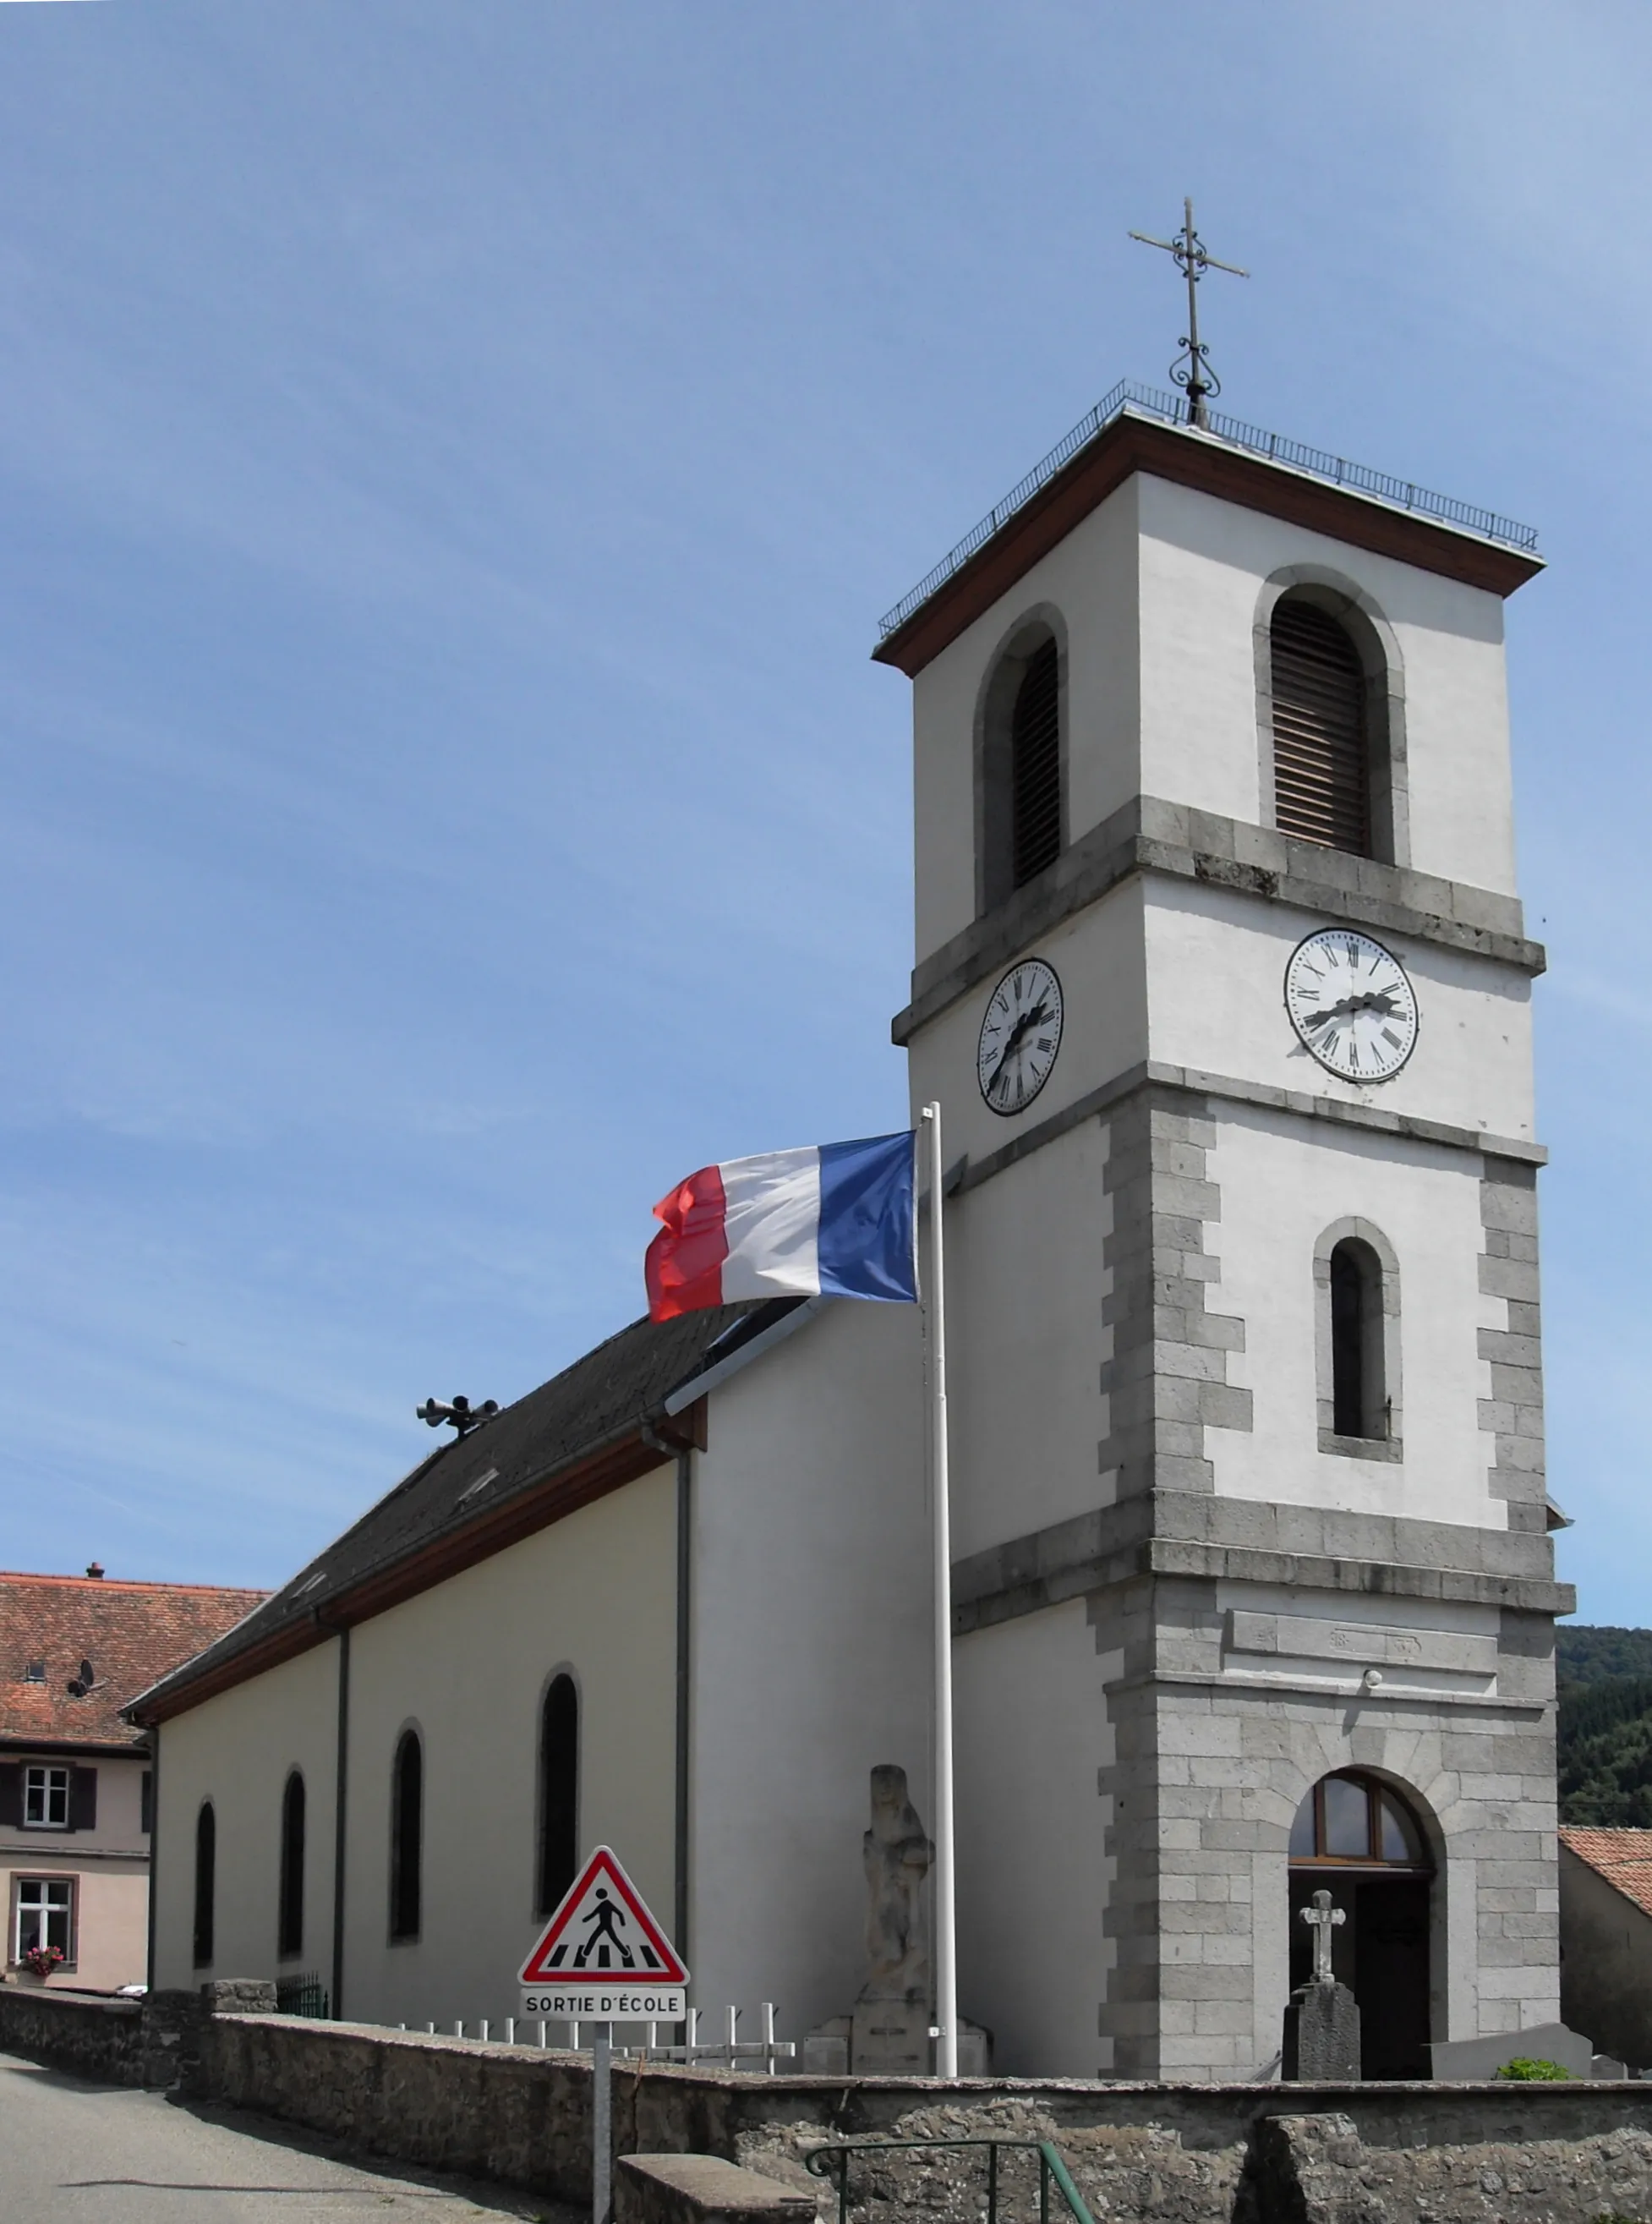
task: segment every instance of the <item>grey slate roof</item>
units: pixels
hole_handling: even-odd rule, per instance
[[[285,1630],[325,1613],[330,1600],[508,1504],[510,1499],[581,1458],[632,1434],[640,1421],[662,1421],[666,1395],[734,1343],[748,1320],[754,1328],[797,1301],[747,1302],[685,1315],[664,1324],[637,1320],[462,1439],[448,1439],[287,1583],[223,1637],[141,1695],[143,1700],[183,1686]]]

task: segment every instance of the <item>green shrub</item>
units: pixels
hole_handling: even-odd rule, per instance
[[[1497,2080],[1516,2082],[1567,2082],[1573,2074],[1551,2060],[1516,2057],[1502,2065],[1496,2073]]]

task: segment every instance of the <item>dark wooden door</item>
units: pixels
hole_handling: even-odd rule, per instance
[[[1362,2072],[1366,2080],[1429,2078],[1429,1883],[1425,1878],[1388,1879],[1361,1879],[1355,1904],[1355,1991],[1360,2013]]]

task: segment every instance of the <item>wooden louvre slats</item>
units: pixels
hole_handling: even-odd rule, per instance
[[[1061,849],[1061,782],[1057,648],[1050,640],[1031,655],[1015,700],[1012,734],[1012,883],[1018,888],[1052,862]]]
[[[1363,670],[1352,643],[1334,617],[1310,603],[1288,598],[1277,605],[1271,627],[1276,825],[1285,834],[1362,856],[1371,854],[1370,773]]]

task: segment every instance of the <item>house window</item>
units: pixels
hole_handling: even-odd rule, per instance
[[[577,1866],[578,1695],[571,1676],[558,1674],[549,1687],[542,1707],[539,1760],[540,1798],[538,1893],[539,1912],[546,1916],[556,1908],[574,1881]]]
[[[74,1887],[73,1880],[21,1877],[16,1879],[11,1960],[19,1964],[27,1953],[37,1948],[57,1949],[66,1962],[73,1961]]]
[[[306,1792],[303,1775],[294,1769],[287,1779],[282,1804],[278,1924],[278,1955],[281,1958],[293,1958],[302,1954],[306,1838]]]
[[[28,1683],[43,1684],[46,1680],[46,1664],[43,1659],[27,1662],[23,1680]]]
[[[397,1746],[393,1773],[390,1936],[394,1941],[415,1940],[420,1932],[422,1904],[422,1747],[418,1734],[411,1729],[404,1732]]]
[[[216,1841],[215,1813],[211,1801],[203,1804],[198,1815],[195,1847],[192,1957],[195,1967],[208,1967],[214,1960]]]
[[[1364,668],[1352,637],[1336,618],[1316,603],[1295,595],[1283,597],[1274,608],[1271,632],[1275,821],[1280,831],[1297,838],[1363,856],[1371,855],[1371,772]]]
[[[28,1765],[24,1771],[24,1827],[62,1830],[69,1828],[69,1801],[70,1770],[66,1766]]]

